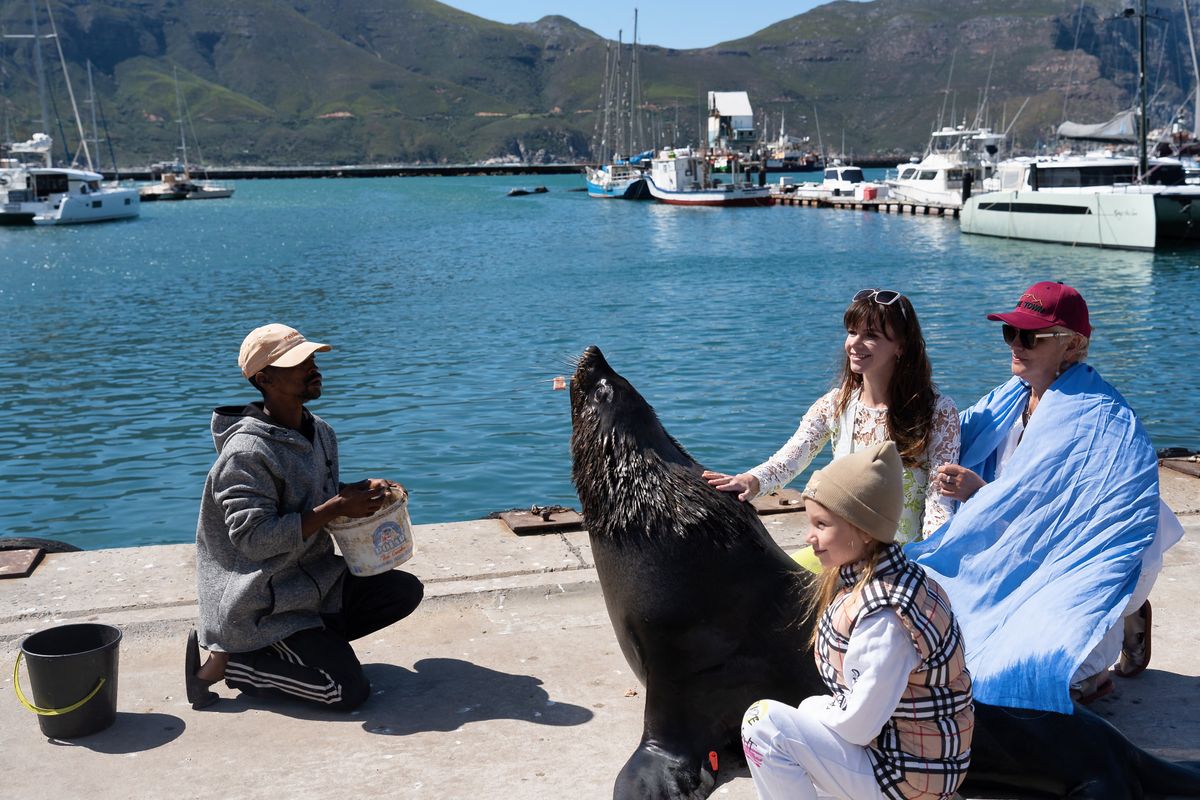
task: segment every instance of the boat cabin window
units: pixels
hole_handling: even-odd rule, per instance
[[[935,179],[937,175],[937,170],[922,170],[918,176],[918,180],[926,181]]]
[[[837,180],[838,176],[838,171],[835,169],[827,169],[824,174],[825,180]]]
[[[917,172],[917,170],[912,168],[906,168],[900,173],[899,178],[902,179],[911,179]]]
[[[1107,186],[1118,184],[1131,184],[1137,182],[1138,166],[1132,162],[1127,164],[1107,164],[1072,167],[1040,167],[1038,171],[1039,188],[1069,188]],[[1177,185],[1185,182],[1182,166],[1174,164],[1160,164],[1152,167],[1146,182],[1155,185]]]
[[[88,180],[87,185],[91,192],[96,192],[100,190],[100,185],[99,181],[94,180],[89,182]]]
[[[58,193],[66,193],[70,190],[67,175],[63,174],[35,174],[32,175],[35,194],[42,197]]]
[[[861,169],[854,168],[852,169],[846,169],[842,171],[842,179],[852,183],[857,183],[865,181]]]

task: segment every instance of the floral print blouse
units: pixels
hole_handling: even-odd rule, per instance
[[[842,416],[835,413],[839,389],[835,388],[817,400],[804,415],[795,433],[771,458],[748,471],[760,482],[760,496],[787,484],[808,467],[827,442],[833,441],[833,457],[837,458],[863,447],[888,441],[886,408],[870,408],[860,404],[858,392],[853,396]],[[959,455],[959,420],[955,404],[947,396],[936,394],[929,448],[925,457],[917,467],[905,467],[903,474],[903,512],[895,540],[900,544],[926,537],[945,522],[949,515],[935,484],[929,480],[930,471],[943,464],[957,463]],[[846,435],[840,429],[844,420],[852,420],[852,435]]]

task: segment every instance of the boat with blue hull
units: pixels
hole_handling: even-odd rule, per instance
[[[647,199],[651,197],[646,181],[645,174],[646,165],[652,153],[648,152],[630,159],[587,169],[587,190],[590,197],[617,199]]]

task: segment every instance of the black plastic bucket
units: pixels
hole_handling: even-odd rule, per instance
[[[102,730],[113,724],[116,714],[119,645],[123,634],[115,627],[101,624],[85,623],[60,626],[34,633],[23,640],[14,675],[14,688],[23,705],[37,714],[42,732],[49,738],[67,739],[85,736]],[[24,698],[17,678],[22,655],[26,661],[33,703]]]

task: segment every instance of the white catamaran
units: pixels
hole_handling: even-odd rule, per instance
[[[1139,82],[1137,111],[1127,111],[1099,125],[1079,125],[1065,121],[1059,128],[1059,136],[1068,139],[1137,145],[1138,155],[1122,156],[1107,152],[1005,160],[998,165],[994,176],[983,184],[984,191],[965,199],[960,216],[962,232],[1000,237],[1110,248],[1149,250],[1173,243],[1200,241],[1200,186],[1186,184],[1183,165],[1178,159],[1150,159],[1147,155],[1145,64],[1146,2],[1139,0]]]
[[[93,170],[91,158],[52,14],[49,18],[52,32],[46,36],[56,42],[87,168],[53,166],[52,156],[53,140],[44,133],[34,133],[28,141],[7,144],[5,157],[0,158],[0,225],[53,225],[97,222],[131,218],[140,215],[140,203],[136,189],[103,184],[103,176]],[[46,87],[35,8],[31,35],[10,35],[5,38],[32,38],[34,50],[34,61],[42,104],[42,127],[47,130]]]

